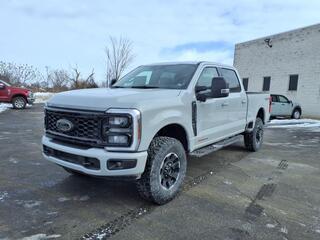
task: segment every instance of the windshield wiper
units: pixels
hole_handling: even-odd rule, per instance
[[[152,86],[146,85],[142,85],[140,86],[131,86],[131,88],[136,88],[147,89],[160,88],[157,86]]]

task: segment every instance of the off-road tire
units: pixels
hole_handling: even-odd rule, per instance
[[[161,205],[166,203],[172,200],[178,193],[184,180],[186,173],[187,163],[187,159],[185,151],[183,146],[180,141],[173,138],[167,137],[155,137],[152,141],[149,147],[147,161],[144,173],[142,174],[141,178],[136,181],[136,185],[139,193],[143,199]],[[161,175],[160,171],[164,161],[165,161],[165,157],[173,153],[179,158],[180,164],[179,174],[174,184],[168,189],[164,188],[161,182]]]
[[[20,96],[16,97],[12,99],[12,104],[14,109],[24,109],[26,106],[27,102],[25,98]]]
[[[244,134],[244,139],[245,147],[250,151],[255,152],[259,150],[262,144],[263,140],[263,122],[261,118],[257,118],[255,122],[255,124],[254,129],[250,132]]]
[[[291,116],[292,119],[300,119],[301,117],[301,110],[298,108],[294,109],[294,110]]]

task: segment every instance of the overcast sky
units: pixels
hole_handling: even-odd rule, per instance
[[[313,24],[320,23],[320,1],[314,0],[305,1],[299,0],[286,1],[270,0],[253,1],[205,0],[122,0],[46,0],[0,0],[0,60],[32,64],[42,71],[48,66],[52,68],[69,68],[76,65],[86,74],[94,68],[96,72],[96,79],[103,79],[105,68],[105,47],[108,42],[108,36],[123,36],[132,40],[136,57],[130,68],[143,64],[155,62],[179,60],[206,60],[232,64],[233,60],[234,43],[245,41]]]

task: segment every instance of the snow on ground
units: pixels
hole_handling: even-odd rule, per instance
[[[0,113],[3,112],[9,108],[12,108],[12,105],[7,103],[0,103]]]
[[[271,120],[269,124],[268,123],[268,128],[311,128],[315,130],[316,131],[320,131],[320,120],[310,119],[297,119],[299,120],[293,119],[286,119],[280,120]]]
[[[36,92],[34,93],[35,99],[36,97],[35,103],[43,103],[45,102],[54,95],[54,93],[48,92]]]

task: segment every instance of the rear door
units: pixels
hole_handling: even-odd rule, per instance
[[[205,102],[197,101],[197,122],[198,134],[196,142],[196,148],[204,146],[217,141],[224,137],[229,130],[229,124],[228,120],[229,108],[230,105],[228,96],[223,98],[208,98]],[[197,82],[196,86],[202,86],[211,87],[212,77],[218,77],[219,75],[216,67],[212,66],[205,66],[202,71]]]
[[[230,68],[219,68],[219,71],[225,79],[229,85],[230,92],[228,101],[229,105],[226,107],[228,110],[228,116],[226,121],[229,124],[228,135],[236,134],[244,131],[246,125],[247,103],[247,96],[245,90],[241,86],[240,81],[237,74],[235,70]]]

